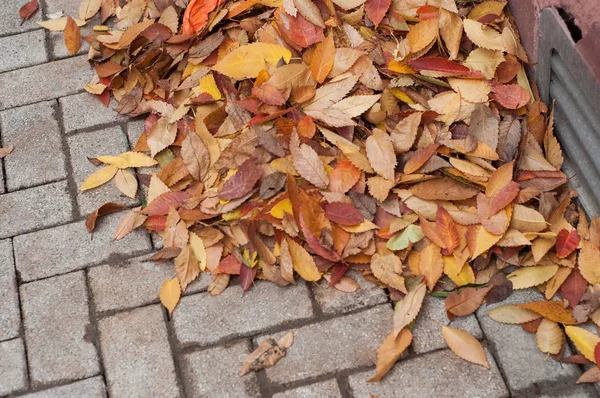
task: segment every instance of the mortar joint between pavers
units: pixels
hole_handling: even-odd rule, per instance
[[[182,368],[184,365],[179,361],[183,361],[183,356],[179,347],[171,321],[171,317],[165,307],[161,305],[161,309],[167,333],[167,338],[172,359],[174,364],[176,381],[179,390],[182,397],[188,397],[187,391],[192,391],[186,384],[186,379]]]
[[[90,331],[91,335],[91,339],[96,351],[99,366],[100,376],[101,376],[105,386],[107,386],[106,374],[104,364],[104,360],[101,349],[99,336],[100,332],[98,325],[98,319],[96,315],[96,310],[94,293],[90,286],[88,270],[84,269],[85,288],[88,300],[88,308],[89,324],[92,330]]]
[[[12,393],[5,398],[16,398],[44,391],[53,389],[59,387],[66,386],[78,382],[98,377],[98,375],[94,375],[92,376],[86,377],[76,380],[68,379],[64,379],[58,380],[48,383],[39,384],[32,388],[28,388],[27,390],[20,391],[17,393]],[[108,391],[107,396],[108,398]]]
[[[6,193],[8,188],[6,172],[5,163],[5,159],[1,157],[0,162],[0,174],[2,177],[2,182],[1,180],[2,186],[2,192]],[[0,147],[3,147],[2,124],[2,120],[0,117]]]
[[[53,60],[51,47],[51,43],[49,31],[46,29],[44,29],[44,47],[46,52],[46,56],[48,61],[52,61]],[[39,11],[43,17],[43,18],[47,18],[47,5],[45,1],[41,1],[40,4]]]

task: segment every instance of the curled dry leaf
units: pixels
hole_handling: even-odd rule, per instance
[[[95,228],[98,217],[105,215],[123,210],[125,207],[124,205],[111,202],[104,204],[95,210],[86,217],[85,223],[87,231],[91,233]]]
[[[286,350],[292,346],[293,342],[293,332],[290,331],[277,342],[271,338],[265,340],[260,343],[256,350],[249,354],[243,361],[242,369],[240,369],[239,376],[243,376],[251,371],[256,371],[273,366],[282,358],[286,356]]]

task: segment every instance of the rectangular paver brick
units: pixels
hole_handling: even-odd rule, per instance
[[[322,280],[319,284],[313,287],[313,293],[323,313],[330,314],[340,314],[361,308],[375,305],[383,303],[387,301],[386,293],[376,284],[365,279],[359,271],[350,271],[345,275],[350,277],[359,283],[360,289],[352,293],[343,292],[335,288],[329,286],[329,284],[326,280]]]
[[[25,357],[25,353],[22,340],[20,338],[16,339],[0,342],[0,396],[2,396],[25,389],[27,386],[27,369]]]
[[[20,8],[23,6],[24,2],[21,0],[2,0],[2,11],[0,14],[0,35],[6,35],[29,31],[36,29],[41,29],[39,25],[36,22],[41,20],[41,12],[39,11],[28,20],[22,23],[19,13]]]
[[[0,112],[0,120],[2,124],[2,133],[3,145],[14,145],[14,151],[4,159],[6,171],[7,187],[9,191],[20,189],[66,178],[67,174],[61,139],[61,133],[55,115],[56,101],[49,101],[12,109]]]
[[[53,99],[76,93],[82,91],[83,85],[89,81],[94,73],[87,61],[87,56],[84,55],[3,73],[0,77],[0,109],[5,109],[41,101]]]
[[[446,313],[444,299],[431,296],[426,296],[422,307],[414,326],[412,346],[416,354],[420,354],[448,347],[441,334],[441,328],[437,322],[446,325],[450,324]],[[478,339],[483,339],[483,334],[474,315],[464,317],[459,317],[452,321],[451,326],[466,331]]]
[[[184,344],[188,343],[211,344],[235,336],[246,336],[283,323],[297,320],[310,318],[313,314],[312,307],[307,286],[303,282],[285,287],[279,287],[269,282],[257,282],[255,286],[244,293],[239,285],[229,287],[221,294],[214,297],[206,293],[202,293],[182,298],[178,307],[173,314],[173,322],[177,338]]]
[[[138,141],[144,130],[144,120],[135,120],[127,124],[127,133],[131,148],[134,148]]]
[[[45,228],[70,221],[72,214],[72,207],[66,181],[58,182],[0,195],[0,238],[12,236],[33,230]]]
[[[19,302],[15,272],[14,261],[13,257],[12,244],[10,240],[0,240],[0,341],[17,337],[20,327],[20,319]]]
[[[330,398],[334,398],[343,397],[335,379],[329,380],[301,387],[289,390],[279,393],[273,395],[273,398],[311,398],[315,397]]]
[[[43,30],[39,29],[32,31],[23,33],[16,35],[0,38],[0,53],[2,56],[0,59],[0,72],[26,67],[46,62],[48,61],[47,53],[45,49],[45,34]]]
[[[476,313],[486,338],[491,344],[495,350],[498,362],[503,371],[509,388],[513,396],[531,396],[533,392],[533,383],[537,383],[543,393],[546,386],[554,386],[554,380],[560,380],[561,384],[569,383],[574,384],[581,372],[575,364],[560,363],[551,359],[539,351],[536,342],[535,335],[527,332],[518,325],[510,325],[497,322],[490,318],[487,311],[500,305],[509,304],[515,304],[544,299],[542,295],[535,290],[517,290],[506,300],[497,304],[481,307]]]
[[[127,120],[128,116],[119,114],[114,110],[116,103],[114,99],[107,108],[94,96],[86,92],[83,93],[77,94],[61,98],[59,100],[62,110],[65,131],[68,133],[78,130],[113,122]]]
[[[179,397],[180,393],[177,383],[175,367],[169,345],[166,326],[164,322],[160,305],[152,305],[99,320],[100,343],[107,380],[108,391],[111,396],[120,398],[133,397]]]
[[[37,384],[49,383],[61,380],[75,380],[96,375],[100,369],[95,345],[86,336],[90,323],[84,272],[77,272],[21,285],[21,290],[25,335],[32,383]]]
[[[393,312],[390,305],[381,305],[358,313],[344,316],[294,329],[294,343],[292,348],[287,351],[286,357],[279,361],[276,366],[266,369],[267,378],[274,383],[281,384],[338,372],[346,370],[375,364],[377,348],[390,332],[392,327]],[[273,336],[277,341],[285,332]],[[258,339],[257,343],[263,341],[264,337]]]
[[[106,390],[102,377],[98,376],[96,377],[90,378],[65,385],[25,395],[23,398],[83,398],[81,397],[90,398],[106,398]]]
[[[237,376],[242,364],[243,358],[249,353],[247,341],[241,341],[229,346],[221,346],[185,355],[183,359],[183,369],[187,395],[191,397],[232,398],[260,397],[256,373],[252,372],[242,377]]]
[[[16,237],[13,241],[15,253],[16,265],[23,281],[29,281],[81,269],[89,265],[94,265],[103,263],[113,256],[125,255],[132,256],[150,251],[151,247],[148,236],[143,230],[136,230],[121,240],[114,242],[113,237],[117,227],[124,213],[118,213],[99,218],[96,228],[92,234],[87,233],[83,221],[65,225]]]
[[[150,255],[146,255],[126,261],[112,261],[108,264],[90,268],[88,276],[94,299],[95,311],[105,311],[132,308],[158,301],[159,290],[164,282],[175,277],[175,268],[172,261],[156,265],[153,261],[142,261]],[[200,277],[186,289],[186,294],[205,291],[212,279],[209,273],[202,273]]]
[[[78,188],[93,172],[99,169],[86,158],[107,155],[116,155],[129,150],[126,136],[119,126],[110,127],[110,128],[79,134],[69,137],[68,142],[72,168],[74,173],[73,177]],[[140,202],[127,197],[118,190],[113,180],[99,187],[83,192],[79,191],[77,195],[77,201],[81,215],[87,215],[103,204],[109,202],[121,203],[131,207]]]
[[[370,383],[366,381],[375,374],[374,370],[356,374],[349,377],[349,384],[354,397],[368,397],[372,394],[381,398],[438,397],[480,397],[499,398],[510,397],[493,357],[487,349],[486,352],[491,369],[489,370],[479,365],[469,363],[459,358],[449,350],[442,350],[417,357],[397,362],[387,375],[379,383]]]

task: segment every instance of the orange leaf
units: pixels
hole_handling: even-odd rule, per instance
[[[558,301],[537,301],[535,302],[530,302],[522,304],[518,304],[519,307],[528,309],[533,311],[554,322],[561,323],[567,325],[573,325],[577,323],[574,319],[571,310],[564,307],[562,302]]]
[[[440,206],[439,205],[436,217],[436,228],[437,234],[440,238],[444,245],[442,248],[448,253],[446,254],[451,254],[454,250],[459,244],[459,238],[458,231],[455,224],[447,210]]]
[[[21,20],[25,21],[32,17],[36,12],[39,8],[39,4],[38,0],[32,0],[27,3],[20,8],[19,12],[19,16],[23,19]]]
[[[220,0],[191,0],[186,9],[183,18],[183,34],[192,35],[197,33],[206,26],[208,19],[208,14],[214,10],[220,3]]]
[[[413,336],[410,330],[404,327],[396,337],[393,332],[388,335],[377,351],[377,356],[376,375],[369,380],[369,382],[376,382],[382,379],[382,378],[390,370],[401,355],[408,347],[412,343]]]
[[[404,174],[411,174],[417,170],[427,162],[436,152],[439,145],[438,143],[434,143],[422,149],[417,151],[406,163],[404,167]]]
[[[325,79],[333,67],[335,52],[335,47],[332,33],[331,32],[327,38],[317,45],[312,57],[311,70],[313,78],[319,83],[323,83]]]
[[[80,30],[77,24],[72,17],[68,16],[66,24],[64,31],[64,39],[67,50],[74,56],[79,50],[81,45],[81,35]]]

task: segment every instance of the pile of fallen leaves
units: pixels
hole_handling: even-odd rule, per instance
[[[84,40],[90,43],[89,58],[98,76],[84,87],[106,105],[114,97],[119,114],[146,115],[145,130],[131,152],[89,159],[99,167],[80,188],[90,190],[112,180],[125,196],[136,197],[139,181],[149,188],[143,206],[128,210],[114,237],[119,240],[138,227],[161,235],[165,247],[150,258],[156,261],[174,260],[177,278],[164,283],[159,298],[172,313],[182,293],[203,271],[213,274],[208,293],[218,296],[236,275],[245,291],[257,278],[282,286],[325,278],[331,287],[350,293],[358,289],[357,282],[345,274],[353,268],[385,289],[396,303],[393,330],[378,350],[375,381],[381,379],[412,341],[412,327],[426,295],[444,296],[449,320],[474,313],[482,305],[503,301],[516,289],[535,287],[549,300],[496,307],[489,315],[500,323],[519,324],[536,335],[538,348],[558,360],[592,364],[600,353],[598,336],[575,324],[600,321],[599,265],[600,221],[588,222],[561,170],[563,155],[553,132],[552,114],[533,91],[523,68],[528,62],[505,2],[450,0],[129,0],[83,0],[78,19],[62,17],[39,23],[50,30],[64,30],[67,48],[75,54],[80,47],[79,27],[99,13],[100,22]],[[474,336],[450,326],[440,326],[448,346],[463,359],[489,367],[484,350]],[[282,353],[292,343],[269,341],[253,365],[247,363],[244,370],[260,368],[277,348]],[[124,208],[109,202],[87,219],[90,232],[98,216]],[[566,334],[582,354],[562,358]],[[598,382],[600,369],[594,366],[582,379]]]

